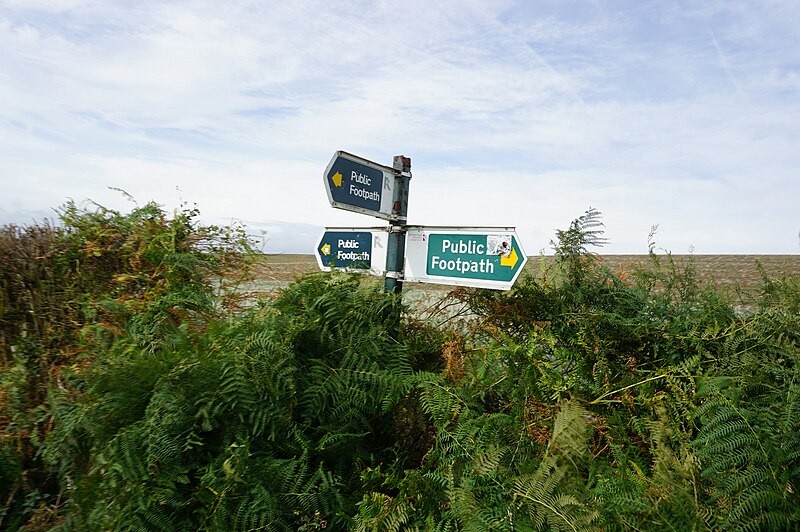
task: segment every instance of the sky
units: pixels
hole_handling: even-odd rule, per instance
[[[184,203],[196,205],[206,223],[243,222],[269,253],[313,253],[323,226],[385,226],[378,218],[331,208],[322,175],[335,150],[344,150],[388,166],[399,153],[413,159],[407,222],[418,225],[515,226],[527,254],[551,253],[554,234],[591,207],[602,212],[608,244],[601,253],[647,253],[650,230],[657,249],[678,253],[798,254],[800,243],[800,2],[756,0],[514,1],[472,0],[343,1],[325,0],[260,1],[0,0],[0,223],[28,224],[50,217],[69,199],[126,211],[133,207],[120,188],[142,205],[153,200],[170,212]]]

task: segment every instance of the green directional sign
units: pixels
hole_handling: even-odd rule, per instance
[[[386,220],[397,220],[400,214],[394,211],[394,192],[396,176],[393,169],[343,151],[336,151],[325,170],[323,178],[329,201],[333,207],[369,215]]]
[[[408,229],[406,247],[405,281],[413,281],[497,289],[504,290],[510,289],[526,263],[527,259],[516,234],[514,228],[505,227],[495,228],[443,228],[418,226]]]
[[[327,228],[320,238],[316,248],[316,257],[318,265],[323,271],[341,270],[363,272],[381,276],[385,272],[388,241],[388,233],[387,228],[377,228]]]

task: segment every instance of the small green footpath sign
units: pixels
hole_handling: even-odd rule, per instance
[[[479,228],[469,228],[417,226],[408,228],[406,247],[405,280],[412,281],[476,287],[505,290],[510,289],[526,263],[527,259],[513,227]]]
[[[377,227],[373,228],[327,228],[320,238],[316,250],[316,257],[320,269],[325,271],[340,270],[371,273],[373,275],[383,275],[386,271],[386,250],[388,243],[388,232],[386,228]]]

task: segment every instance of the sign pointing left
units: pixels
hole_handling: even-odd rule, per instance
[[[348,153],[343,151],[336,151],[324,173],[324,181],[329,201],[333,207],[369,215],[386,220],[397,220],[400,216],[393,211],[393,199],[396,175],[393,169]]]
[[[375,275],[383,275],[385,271],[388,240],[388,233],[387,228],[326,228],[319,241],[316,254],[317,261],[321,270],[330,271],[334,269],[339,270],[363,272]]]

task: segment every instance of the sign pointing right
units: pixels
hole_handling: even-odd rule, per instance
[[[513,227],[482,228],[409,226],[407,234],[406,248],[405,281],[412,281],[505,290],[510,289],[528,261]]]

